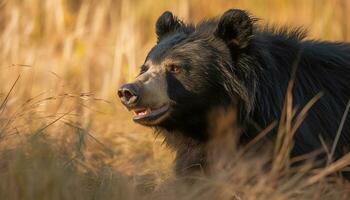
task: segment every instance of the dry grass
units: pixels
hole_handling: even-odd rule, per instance
[[[154,21],[165,10],[171,10],[183,19],[195,22],[203,18],[219,15],[228,8],[236,7],[247,9],[265,22],[280,24],[305,25],[310,31],[310,37],[334,40],[350,40],[350,26],[349,22],[350,2],[341,0],[313,0],[307,1],[271,0],[201,1],[197,0],[189,1],[111,0],[0,0],[0,199],[349,199],[349,184],[334,177],[325,179],[325,176],[341,169],[349,164],[349,155],[323,169],[312,169],[310,162],[294,170],[287,167],[290,162],[287,156],[291,143],[291,136],[307,112],[307,108],[296,117],[290,99],[286,98],[285,113],[279,125],[280,135],[278,142],[265,151],[259,150],[258,139],[244,149],[234,149],[234,139],[227,140],[233,130],[226,126],[234,118],[227,112],[213,127],[220,137],[212,143],[213,173],[210,177],[194,177],[196,184],[174,179],[171,172],[171,164],[174,157],[173,153],[163,145],[161,137],[155,138],[151,131],[132,123],[130,114],[121,107],[115,97],[115,91],[118,85],[134,77],[148,50],[155,42]],[[265,135],[274,124],[261,133]],[[295,124],[290,122],[292,118],[297,119]],[[215,146],[227,146],[216,150]],[[271,171],[265,166],[272,166]],[[271,154],[275,155],[271,161]]]

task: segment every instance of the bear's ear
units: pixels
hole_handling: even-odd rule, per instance
[[[215,31],[216,36],[224,40],[228,46],[237,48],[242,49],[248,46],[250,40],[253,34],[253,26],[255,19],[252,19],[247,12],[242,10],[236,9],[230,9],[223,14],[219,20],[216,32]]]
[[[156,23],[156,32],[158,40],[158,42],[166,35],[174,31],[182,26],[183,26],[183,22],[176,17],[169,11],[165,11],[158,19]]]

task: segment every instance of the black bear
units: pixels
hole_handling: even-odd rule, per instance
[[[135,112],[134,121],[143,125],[154,127],[165,135],[166,141],[177,150],[177,158],[176,171],[178,175],[183,175],[190,166],[197,164],[205,165],[205,152],[197,152],[193,154],[187,154],[190,150],[197,151],[195,147],[209,141],[208,124],[208,113],[216,107],[234,108],[237,112],[237,117],[243,132],[241,136],[245,141],[249,141],[258,134],[254,126],[266,127],[275,120],[280,119],[288,84],[295,68],[293,96],[293,103],[300,108],[306,105],[313,97],[322,92],[323,96],[313,106],[294,137],[295,143],[291,152],[292,156],[304,154],[322,148],[321,137],[328,145],[332,145],[336,136],[350,97],[350,45],[346,43],[325,42],[305,39],[305,30],[298,28],[276,28],[258,25],[257,20],[249,15],[246,11],[235,9],[227,10],[220,18],[210,19],[194,25],[185,23],[167,11],[158,18],[156,25],[157,43],[148,54],[139,74],[134,82],[122,86],[118,91],[118,95],[125,106]],[[350,120],[346,119],[343,124],[341,133],[334,156],[339,157],[350,151]]]

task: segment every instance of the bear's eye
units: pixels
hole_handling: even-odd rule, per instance
[[[140,74],[142,74],[148,71],[149,67],[145,65],[142,65],[141,68]]]
[[[181,67],[173,64],[167,66],[168,71],[172,72],[173,73],[180,73],[181,71]]]

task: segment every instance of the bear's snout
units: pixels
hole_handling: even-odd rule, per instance
[[[125,106],[129,108],[135,106],[137,103],[139,99],[139,89],[137,85],[135,84],[124,84],[119,88],[117,93],[121,101]]]

